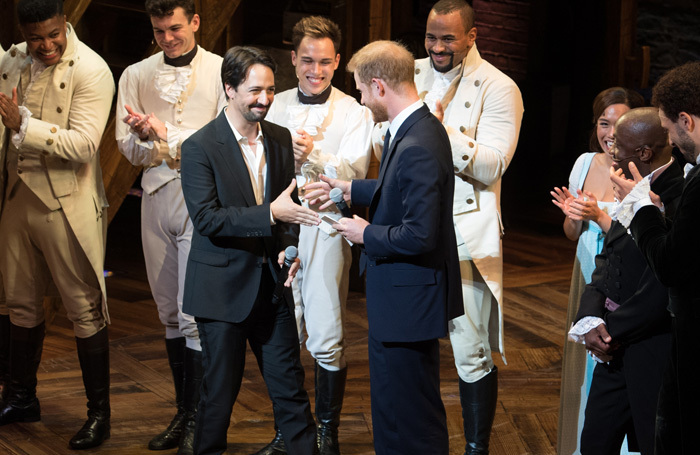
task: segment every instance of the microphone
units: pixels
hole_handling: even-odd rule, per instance
[[[290,267],[291,267],[298,255],[298,249],[294,246],[288,246],[285,250],[285,257],[282,268],[280,270],[272,297],[272,303],[275,305],[279,303],[282,299],[284,294],[284,284],[288,277]]]
[[[329,194],[330,199],[333,201],[343,217],[353,218],[352,212],[344,199],[342,190],[339,188],[333,188]]]

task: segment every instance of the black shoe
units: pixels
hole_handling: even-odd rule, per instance
[[[316,408],[316,418],[318,422],[317,431],[317,445],[319,449],[320,455],[340,455],[338,439],[338,429],[340,421],[340,414],[342,407],[347,375],[347,367],[337,371],[331,371],[319,366],[317,361],[315,368]]]
[[[185,368],[184,395],[185,421],[177,455],[194,455],[194,445],[197,409],[200,397],[200,391],[203,374],[202,361],[202,352],[187,348],[185,351]]]
[[[0,426],[17,422],[33,422],[40,421],[41,416],[39,400],[35,397],[30,401],[25,403],[21,403],[4,402],[0,408]]]
[[[107,326],[89,338],[76,338],[77,349],[82,373],[83,381],[87,398],[88,418],[83,426],[69,442],[70,448],[79,450],[97,447],[110,437],[110,419],[111,411],[109,397],[110,380],[109,361],[109,343]]]
[[[466,442],[465,449],[465,455],[488,455],[490,434],[495,414],[497,402],[497,367],[494,367],[491,372],[481,379],[474,383],[469,383],[459,380],[460,401],[462,406],[463,424]]]
[[[340,455],[337,430],[327,425],[320,424],[317,428],[317,444],[320,455]]]
[[[166,450],[178,447],[186,420],[184,405],[183,391],[184,385],[184,377],[185,337],[165,339],[166,350],[169,364],[172,373],[175,392],[176,396],[177,412],[166,429],[162,432],[151,439],[148,445],[148,450]]]
[[[82,450],[97,447],[110,437],[110,422],[108,418],[93,416],[95,417],[89,417],[83,426],[69,442],[69,446],[75,450]]]
[[[186,419],[185,415],[184,410],[178,410],[178,413],[173,418],[167,428],[162,432],[153,438],[151,440],[148,445],[148,450],[166,450],[178,447],[182,435],[183,429]]]
[[[10,319],[8,315],[0,315],[0,406],[4,406],[4,401],[6,400],[9,389],[10,377],[9,369],[10,361]]]
[[[45,329],[44,322],[35,328],[24,328],[10,324],[10,343],[8,355],[9,361],[9,379],[2,391],[7,396],[0,406],[0,426],[16,422],[34,422],[40,420],[40,405],[36,396],[37,374],[42,352]]]
[[[287,454],[286,447],[281,433],[279,429],[276,429],[276,433],[275,436],[271,442],[253,455],[278,455]]]

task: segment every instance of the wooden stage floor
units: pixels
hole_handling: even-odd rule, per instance
[[[564,238],[559,223],[527,224],[508,227],[504,241],[506,365],[498,357],[499,377],[498,407],[491,438],[491,455],[555,454],[562,351],[568,289],[575,245]],[[174,394],[163,341],[163,331],[145,276],[137,224],[120,223],[118,216],[110,230],[106,267],[114,273],[107,281],[112,322],[110,329],[111,367],[112,437],[99,448],[82,452],[88,454],[131,455],[153,453],[147,450],[147,441],[167,426],[174,412]],[[42,421],[35,423],[12,424],[0,428],[0,454],[53,455],[81,453],[68,449],[68,441],[84,422],[86,410],[84,394],[71,325],[61,312],[47,331],[39,374],[38,394],[42,409]],[[347,334],[348,382],[340,429],[341,451],[346,455],[373,454],[367,352],[367,325],[363,294],[352,292],[347,307]],[[228,436],[228,454],[250,454],[258,450],[274,436],[271,406],[253,356],[249,351],[242,390],[234,409]],[[462,454],[464,442],[456,372],[448,339],[441,340],[442,394],[447,412],[451,454]],[[306,383],[313,404],[313,361],[304,349],[303,360],[307,372]],[[175,449],[159,453],[176,454]]]

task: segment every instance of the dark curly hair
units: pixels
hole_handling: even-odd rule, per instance
[[[172,15],[176,7],[182,7],[188,20],[188,22],[191,21],[195,13],[195,5],[194,0],[145,0],[145,10],[150,17],[160,18]]]
[[[20,25],[43,22],[58,16],[63,16],[63,0],[21,0],[17,5],[16,9],[19,23]]]
[[[677,67],[667,72],[657,83],[653,88],[652,97],[652,104],[660,109],[670,121],[676,122],[680,113],[683,112],[700,117],[700,62],[694,61]]]
[[[640,94],[632,90],[622,87],[611,87],[600,92],[594,99],[592,107],[593,115],[592,122],[594,126],[590,136],[589,145],[591,151],[602,152],[597,136],[597,124],[598,120],[608,107],[615,104],[623,104],[632,109],[645,106],[644,99]]]

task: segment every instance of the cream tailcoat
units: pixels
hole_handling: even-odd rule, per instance
[[[19,151],[23,159],[17,166],[23,171],[19,176],[42,201],[51,201],[60,205],[81,247],[90,261],[101,287],[104,315],[107,320],[105,283],[103,275],[106,219],[103,215],[107,202],[103,186],[98,147],[109,115],[115,90],[114,80],[109,68],[102,58],[78,39],[71,25],[67,23],[68,31],[66,49],[59,63],[48,68],[37,78],[31,91],[43,90],[43,99],[41,112],[33,112],[29,119],[25,138]],[[31,58],[27,52],[26,42],[7,49],[0,62],[0,91],[11,97],[13,87],[18,87],[21,79],[28,82],[31,69]],[[0,206],[3,202],[6,183],[5,166],[7,150],[12,133],[0,123]]]
[[[445,114],[443,119],[451,144],[455,176],[455,184],[453,212],[458,244],[461,253],[465,244],[470,256],[497,302],[498,319],[491,318],[489,332],[490,347],[504,356],[502,271],[503,265],[501,237],[503,233],[500,211],[500,197],[501,179],[512,159],[516,148],[524,109],[521,95],[516,83],[487,61],[482,60],[475,43],[463,61],[461,74],[454,79],[442,101]],[[429,57],[415,61],[415,82],[422,99],[433,86],[434,74]],[[375,129],[373,140],[376,154],[388,125],[385,121],[380,129]],[[460,261],[470,260],[464,257],[460,253]]]

